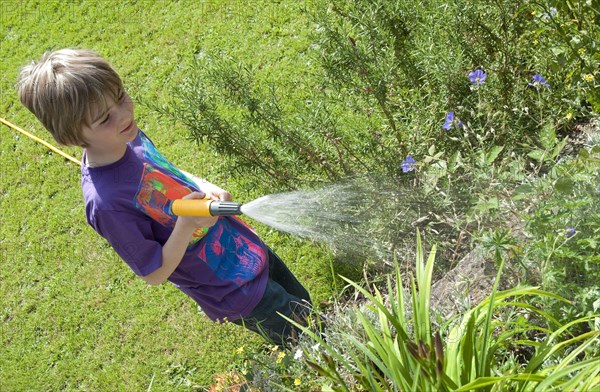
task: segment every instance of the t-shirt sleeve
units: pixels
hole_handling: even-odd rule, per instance
[[[150,274],[162,266],[162,245],[156,241],[152,232],[150,220],[128,212],[112,211],[97,211],[91,223],[94,228],[100,235],[106,239],[116,252],[130,267],[137,276],[145,276]]]

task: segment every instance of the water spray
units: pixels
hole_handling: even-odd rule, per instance
[[[206,199],[179,199],[172,202],[170,210],[174,215],[203,217],[244,215],[274,229],[294,235],[327,244],[334,251],[341,251],[351,254],[363,254],[367,257],[380,260],[391,260],[406,238],[410,238],[418,224],[426,220],[442,220],[432,212],[436,210],[433,195],[407,182],[400,183],[390,178],[373,175],[352,178],[316,189],[294,191],[267,195],[243,204],[235,202]],[[7,121],[0,118],[1,123],[14,129],[35,141],[44,145],[79,166],[80,162],[75,158]],[[455,208],[469,208],[468,198],[461,198],[462,202],[456,202],[445,205],[448,214],[456,213]],[[440,215],[447,213],[441,210]]]

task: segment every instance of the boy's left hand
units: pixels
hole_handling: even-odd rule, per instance
[[[209,198],[213,200],[224,201],[232,201],[232,195],[228,192],[222,189],[217,189],[210,191],[206,194]]]
[[[206,180],[193,175],[192,174],[182,170],[183,173],[192,179],[196,184],[201,192],[205,194],[207,198],[214,200],[223,201],[232,201],[232,195],[228,192],[217,186],[211,183]]]

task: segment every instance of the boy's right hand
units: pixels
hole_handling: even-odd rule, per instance
[[[205,217],[183,216],[178,216],[176,224],[181,225],[188,229],[193,231],[198,228],[205,227],[210,227],[214,225],[217,221],[219,217]],[[193,192],[181,198],[185,200],[194,199],[205,199],[205,194],[201,192]]]

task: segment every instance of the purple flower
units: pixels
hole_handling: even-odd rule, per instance
[[[539,74],[535,74],[532,78],[533,79],[533,83],[529,82],[528,85],[534,87],[538,88],[541,84],[541,86],[550,87],[550,86],[543,77]]]
[[[574,236],[576,234],[576,230],[572,227],[568,227],[565,232],[565,236],[566,238],[570,238]]]
[[[443,129],[448,130],[452,127],[452,124],[454,120],[454,112],[449,112],[446,117],[445,124],[444,122]]]
[[[411,155],[408,155],[405,160],[401,163],[401,166],[403,173],[406,173],[414,170],[416,165],[416,161],[414,159]]]
[[[485,72],[480,69],[477,69],[477,70],[470,72],[468,76],[472,84],[479,85],[484,83],[486,79],[487,75]]]
[[[453,125],[455,125],[459,127],[463,127],[463,123],[457,119],[455,119],[455,115],[452,111],[447,114],[444,125],[443,124],[443,129],[448,130],[450,130]]]

